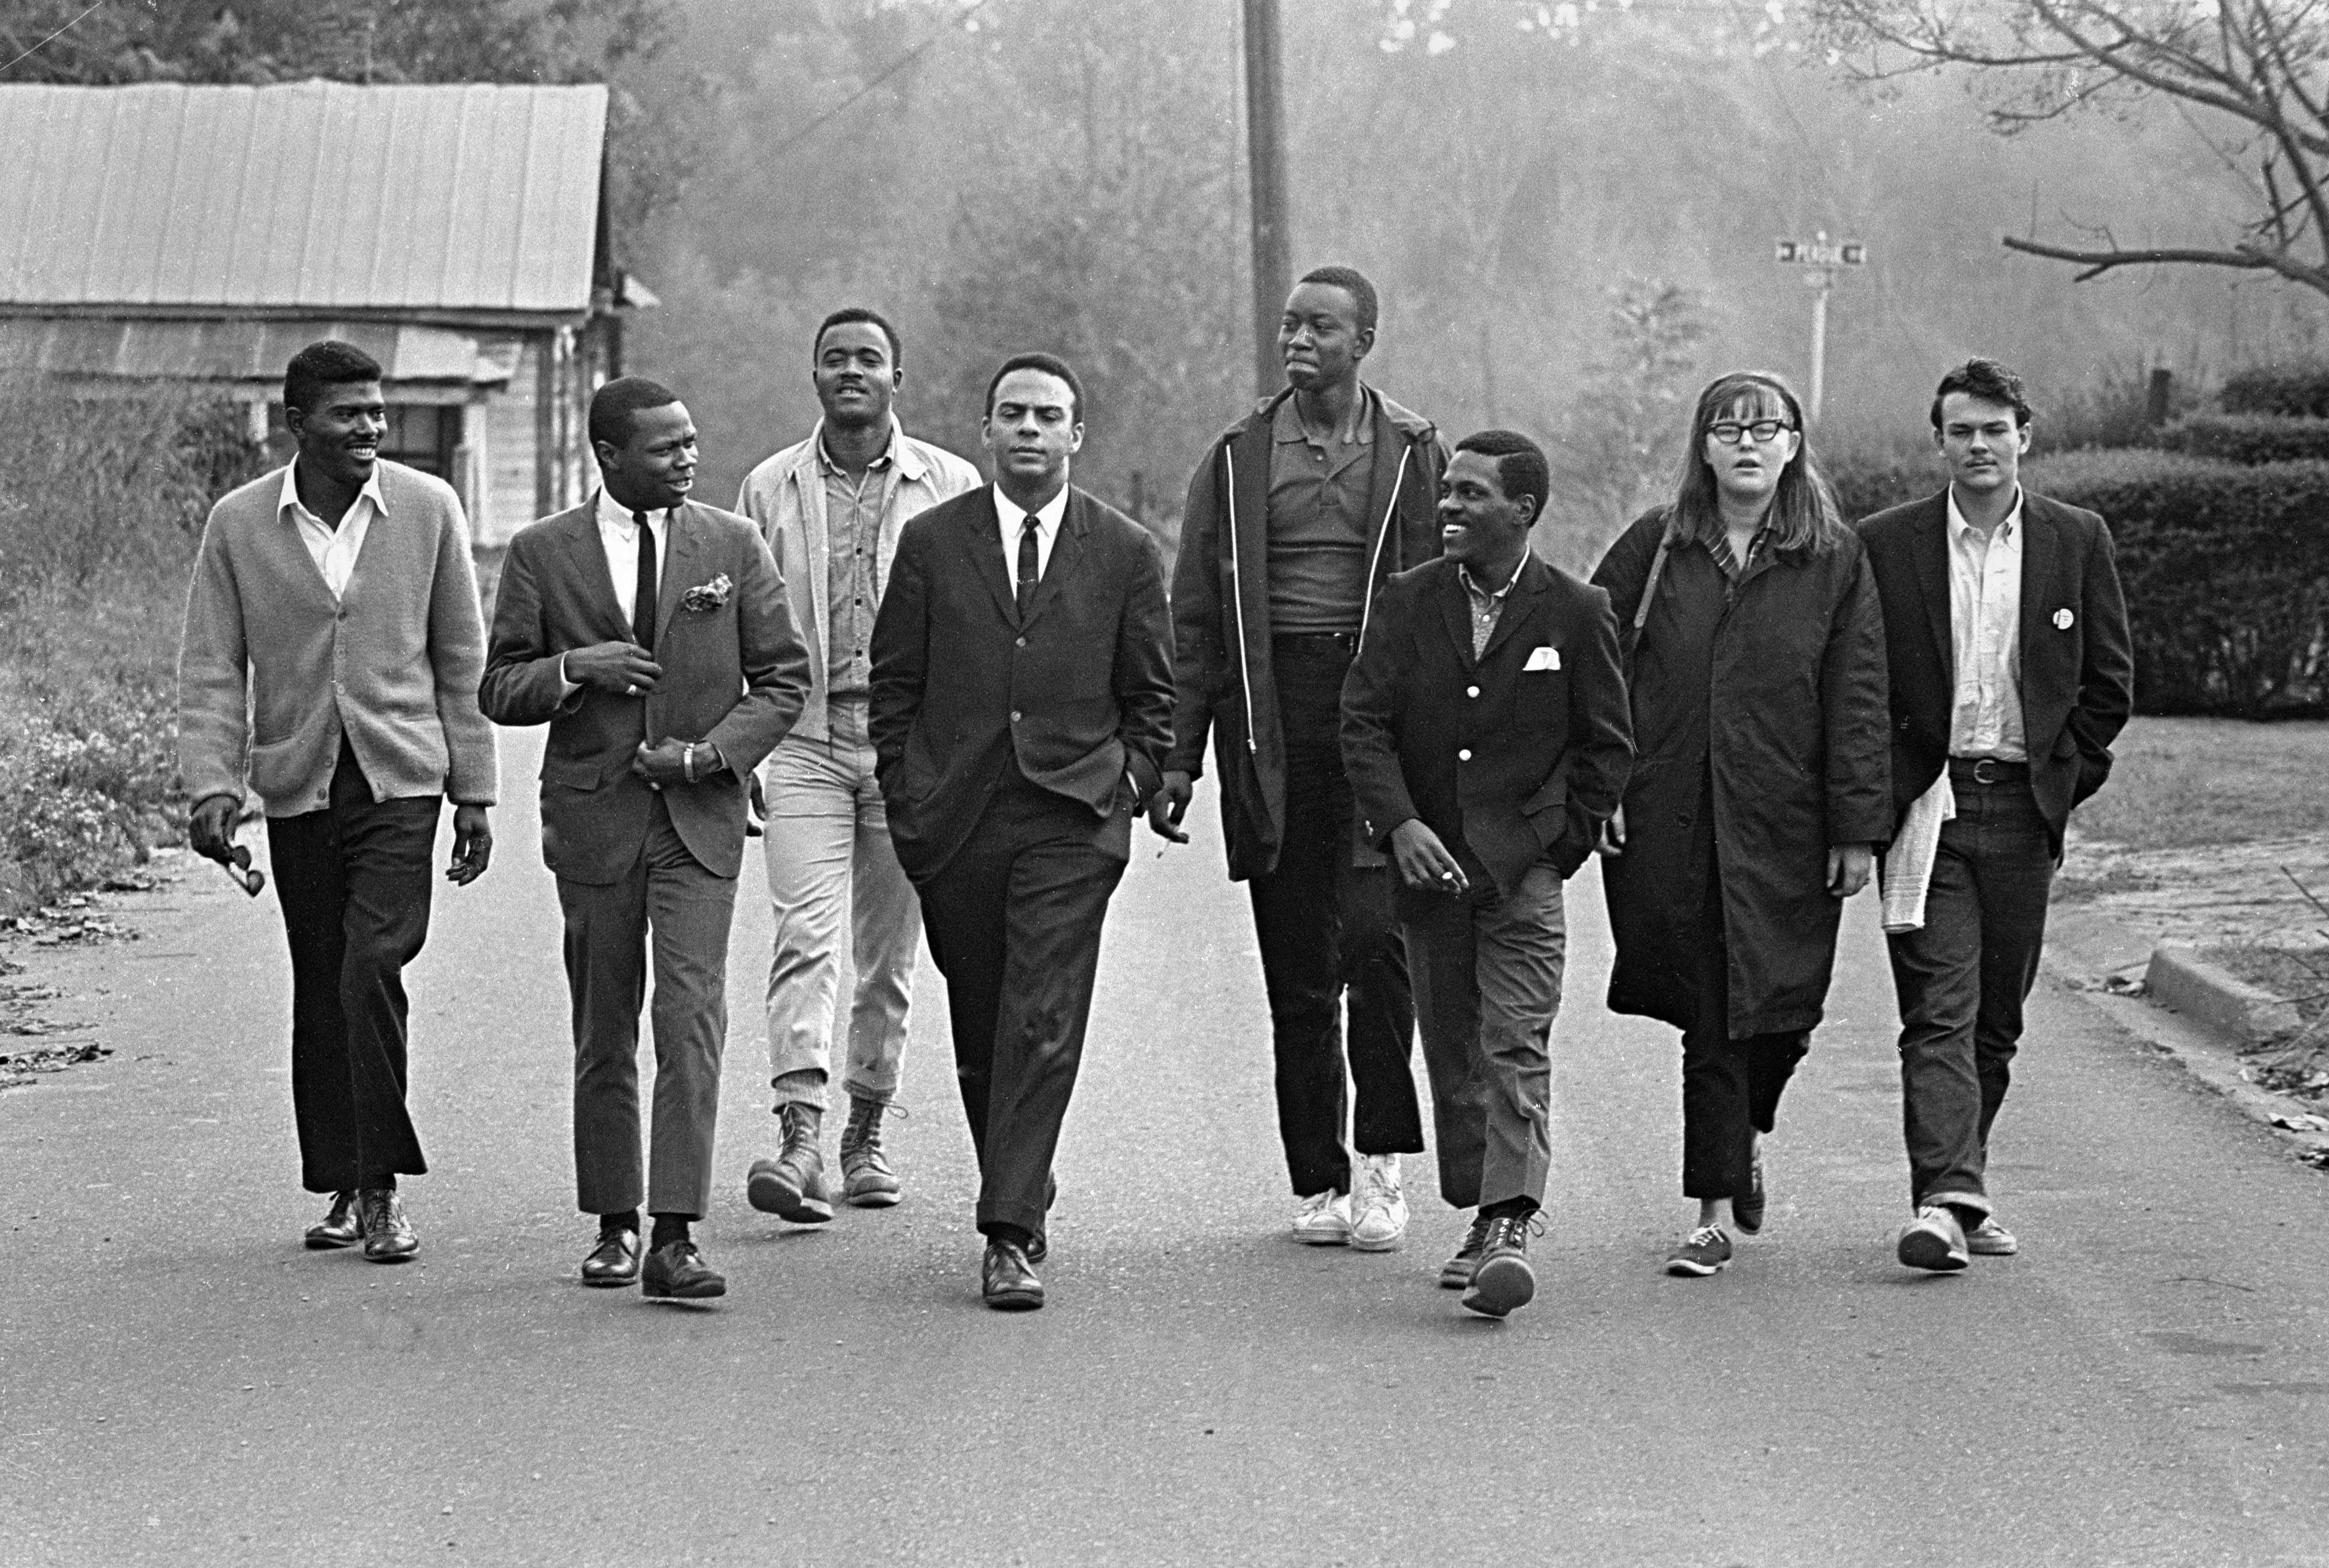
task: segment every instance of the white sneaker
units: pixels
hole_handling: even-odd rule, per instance
[[[1329,1190],[1303,1198],[1299,1203],[1291,1227],[1296,1239],[1309,1245],[1346,1245],[1351,1239],[1351,1203],[1348,1196]]]
[[[1400,1155],[1393,1153],[1377,1156],[1361,1156],[1354,1165],[1350,1244],[1361,1251],[1380,1252],[1397,1250],[1402,1245],[1409,1221],[1409,1209],[1403,1196]]]

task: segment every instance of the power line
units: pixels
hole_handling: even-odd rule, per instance
[[[945,34],[943,30],[910,51],[869,80],[843,101],[821,114],[807,126],[778,144],[763,155],[772,160],[810,136],[825,124],[860,100],[890,78],[907,67],[935,45]],[[948,29],[962,25],[985,8],[990,0],[976,1],[947,25]]]
[[[0,70],[10,70],[62,35],[101,6],[104,0],[99,0],[62,26],[0,67]]]

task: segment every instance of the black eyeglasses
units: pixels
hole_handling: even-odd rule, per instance
[[[1757,444],[1774,442],[1782,432],[1794,429],[1795,426],[1781,420],[1768,419],[1744,423],[1730,421],[1721,421],[1712,424],[1707,433],[1722,445],[1737,446],[1741,444],[1743,438],[1750,436]]]

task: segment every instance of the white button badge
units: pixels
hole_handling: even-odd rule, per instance
[[[2052,617],[2052,623],[2057,630],[2067,631],[2073,625],[2075,617],[2071,610],[2066,607],[2056,610]]]

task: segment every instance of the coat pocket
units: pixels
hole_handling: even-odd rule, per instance
[[[551,756],[544,758],[541,776],[544,788],[558,787],[588,792],[597,789],[600,782],[601,768],[599,763],[588,758]]]

